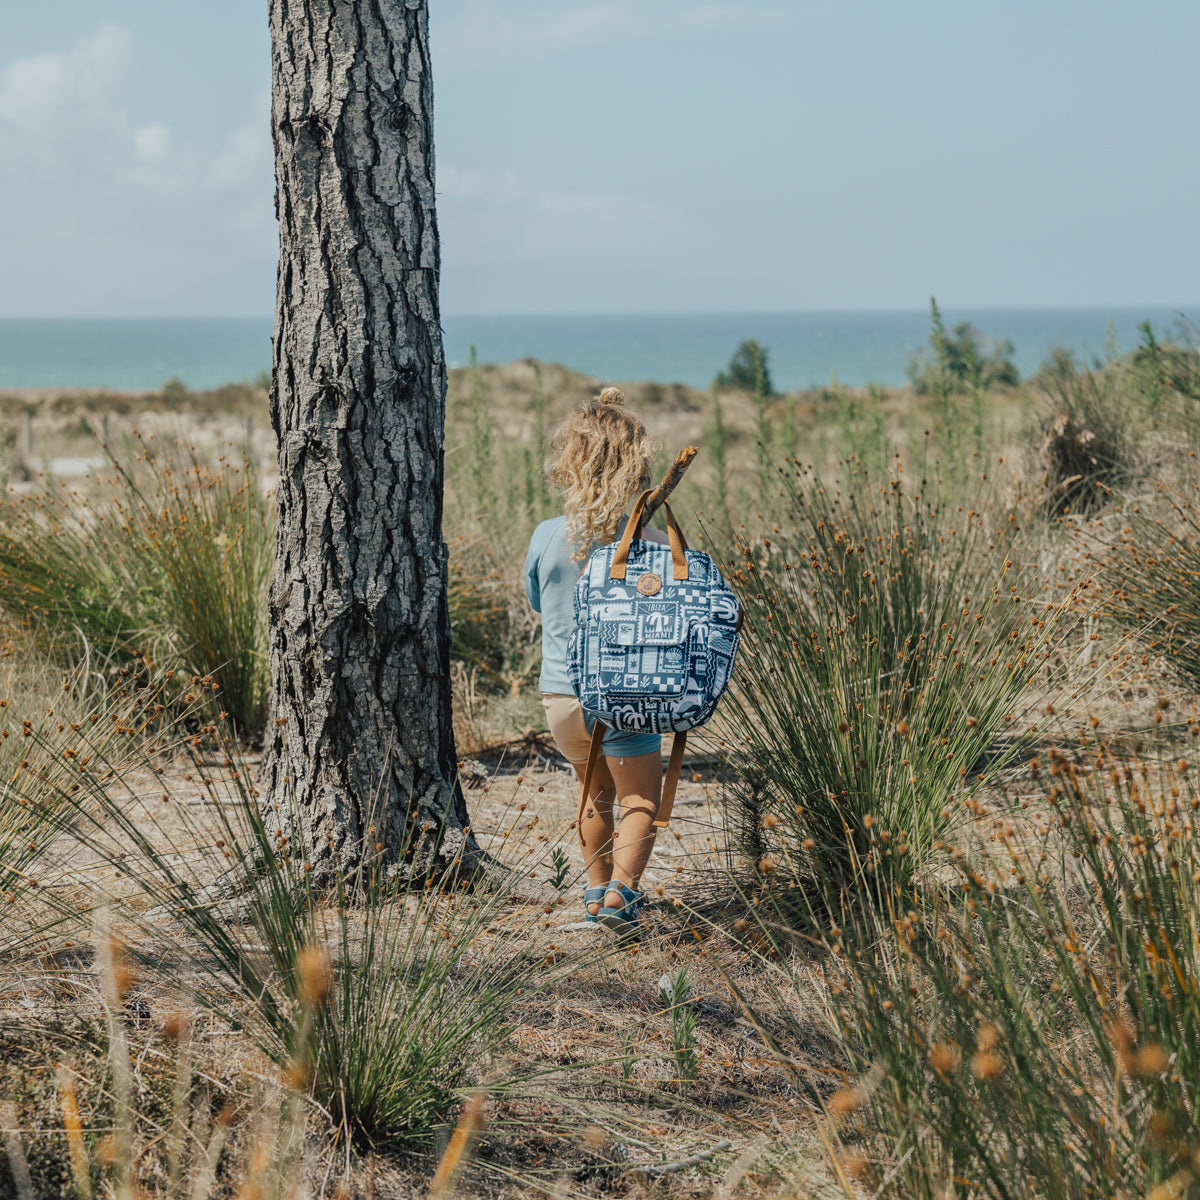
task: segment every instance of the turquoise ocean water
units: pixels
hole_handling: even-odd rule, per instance
[[[791,313],[624,316],[457,316],[444,320],[445,349],[450,365],[465,365],[473,342],[482,362],[505,362],[528,356],[557,362],[604,379],[675,381],[705,388],[742,339],[754,337],[769,348],[771,371],[777,388],[790,389],[828,382],[832,373],[847,384],[903,385],[909,353],[926,343],[930,327],[927,312]],[[37,387],[155,388],[174,375],[196,389],[252,378],[270,367],[270,318],[73,319],[0,319],[0,388]],[[1110,327],[1123,350],[1136,345],[1138,323],[1147,319],[1167,331],[1180,320],[1181,309],[1149,308],[1133,309],[945,311],[948,327],[967,319],[989,336],[1012,339],[1022,374],[1030,374],[1057,344],[1089,357],[1102,355]],[[1200,319],[1200,305],[1181,314]]]

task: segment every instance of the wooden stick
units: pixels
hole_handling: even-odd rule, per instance
[[[692,444],[682,450],[662,481],[649,498],[644,509],[643,520],[648,521],[657,510],[669,497],[698,453],[700,448]]]

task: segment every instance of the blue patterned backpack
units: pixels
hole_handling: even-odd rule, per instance
[[[739,601],[708,554],[688,548],[667,503],[668,546],[638,537],[650,491],[644,492],[635,506],[620,541],[597,549],[587,561],[574,592],[575,624],[568,646],[568,671],[581,707],[597,717],[581,797],[581,813],[606,726],[625,731],[671,733],[675,736],[655,826],[664,827],[669,820],[688,730],[708,721],[731,677],[740,638],[741,609]]]

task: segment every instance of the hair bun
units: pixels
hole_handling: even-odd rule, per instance
[[[621,390],[615,387],[610,386],[602,389],[599,395],[596,399],[598,404],[603,405],[623,406],[625,402],[625,398]]]

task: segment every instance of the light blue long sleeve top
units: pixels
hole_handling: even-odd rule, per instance
[[[524,569],[526,594],[532,607],[542,615],[542,666],[538,684],[540,691],[553,694],[574,695],[567,668],[568,641],[574,626],[574,589],[585,563],[572,561],[565,534],[566,517],[559,516],[538,524],[532,535]]]

